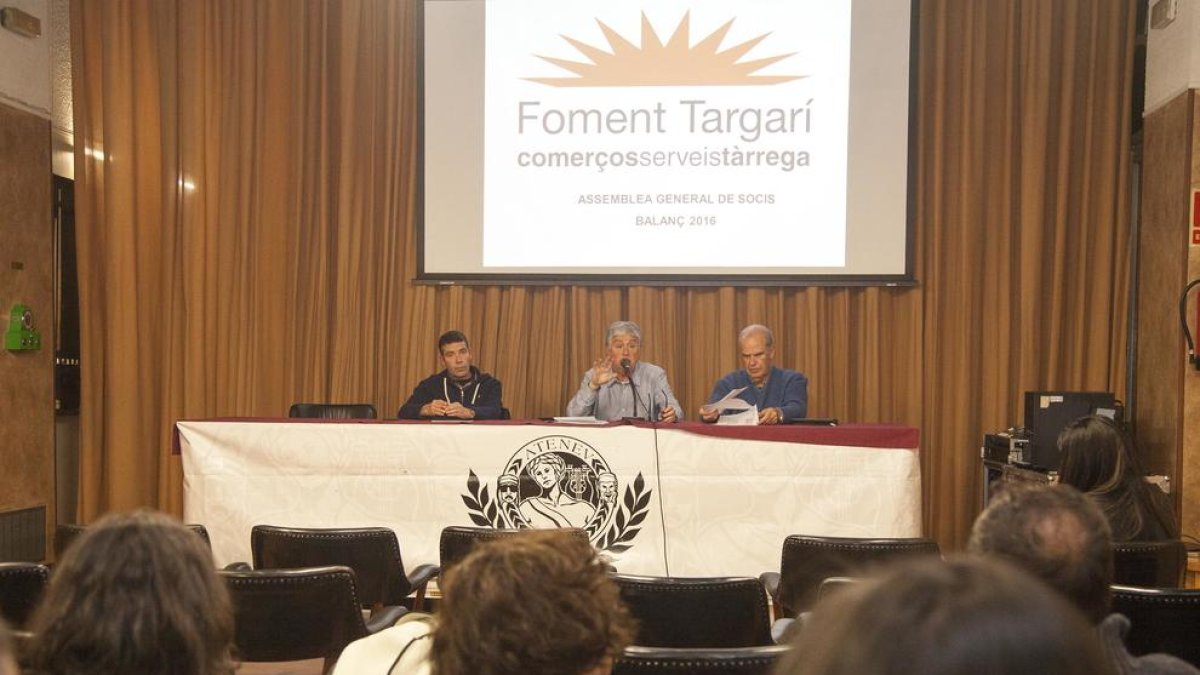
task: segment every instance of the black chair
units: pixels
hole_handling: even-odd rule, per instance
[[[86,529],[86,525],[76,524],[57,524],[54,537],[54,548],[56,560],[59,560],[72,542]]]
[[[57,524],[54,539],[54,548],[56,560],[60,559],[72,542],[85,531],[87,526],[80,524]],[[211,552],[211,539],[205,526],[201,524],[187,524],[184,526],[198,535]]]
[[[1112,611],[1125,615],[1131,621],[1131,627],[1126,639],[1126,645],[1132,654],[1139,655],[1162,652],[1172,654],[1200,668],[1200,589],[1165,589],[1141,588],[1113,585]]]
[[[1183,586],[1187,562],[1187,552],[1184,543],[1178,540],[1165,540],[1161,541],[1113,543],[1114,561],[1114,584],[1150,588],[1179,588]]]
[[[334,404],[296,403],[290,407],[288,417],[293,418],[326,419],[377,419],[377,413],[375,407],[371,404]]]
[[[821,583],[827,578],[838,576],[861,576],[863,570],[890,561],[911,556],[940,555],[940,549],[935,541],[922,538],[851,538],[791,535],[783,543],[780,572],[766,572],[759,578],[778,607],[776,615],[794,617],[797,613],[811,608]]]
[[[626,648],[622,654],[614,660],[612,675],[646,675],[674,673],[699,673],[705,675],[768,675],[778,660],[791,648],[781,645],[721,649],[681,649],[634,646]]]
[[[428,582],[439,573],[438,565],[422,564],[415,568],[411,576],[406,576],[398,541],[393,529],[382,527],[348,528],[295,528],[257,525],[252,528],[251,543],[254,569],[284,569],[344,565],[355,571],[359,600],[375,614],[387,606],[400,606],[414,590],[413,608],[421,610]]]
[[[822,581],[818,588],[817,595],[817,600],[820,601],[830,596],[853,586],[861,581],[861,579],[850,577],[830,577]]]
[[[476,546],[483,542],[492,541],[506,537],[519,536],[530,529],[498,529],[482,527],[458,526],[448,526],[442,530],[439,543],[439,553],[440,569],[442,574],[463,558]],[[588,540],[586,532],[578,528],[561,528],[569,531],[573,534]]]
[[[23,629],[43,595],[49,576],[48,568],[43,564],[24,562],[0,563],[0,616],[14,629]]]
[[[352,570],[344,565],[288,570],[219,571],[229,589],[235,612],[235,657],[246,662],[276,662],[323,658],[325,662],[324,672],[328,672],[348,643],[393,625],[406,611],[402,608],[378,614],[368,623],[364,620]]]
[[[634,645],[650,647],[692,648],[728,648],[772,645],[770,618],[766,595],[759,580],[749,577],[682,578],[624,575],[617,574],[612,577],[619,587],[622,599],[638,623],[638,630]]]

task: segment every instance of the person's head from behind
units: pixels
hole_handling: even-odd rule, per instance
[[[601,674],[610,671],[612,658],[632,640],[632,621],[603,562],[588,542],[568,531],[540,529],[480,545],[444,576],[442,587],[443,599],[430,653],[435,675],[513,675],[532,673],[547,675]]]
[[[927,559],[906,561],[880,576],[839,591],[820,601],[798,634],[794,647],[775,669],[776,675],[883,675],[917,673],[924,675],[1093,675],[1114,673],[1095,632],[1076,611],[1046,586],[1004,563],[975,558],[944,561]]]
[[[1061,458],[1060,481],[1096,498],[1109,522],[1115,540],[1124,541],[1138,537],[1149,517],[1158,520],[1167,536],[1175,536],[1174,517],[1163,510],[1152,498],[1150,492],[1153,487],[1147,483],[1135,453],[1132,438],[1113,421],[1102,416],[1086,416],[1073,421],[1058,436],[1057,443]]]
[[[1003,558],[1060,591],[1093,622],[1099,623],[1109,612],[1113,571],[1112,539],[1106,519],[1094,502],[1074,488],[1066,485],[1034,486],[1012,485],[998,494],[975,521],[968,544],[969,551],[982,555]]]
[[[467,337],[461,331],[453,330],[442,334],[438,340],[438,351],[444,365],[451,377],[457,380],[465,380],[471,378],[472,355]]]
[[[1057,444],[1061,457],[1061,481],[1085,492],[1110,489],[1129,477],[1140,479],[1127,435],[1111,420],[1098,416],[1087,416],[1075,420],[1067,425],[1058,436]]]
[[[35,672],[51,675],[94,673],[209,675],[234,672],[230,654],[233,635],[233,613],[227,590],[216,573],[211,554],[199,536],[164,514],[141,511],[106,516],[90,527],[74,542],[56,568],[45,596],[30,625],[34,636],[30,657]]]

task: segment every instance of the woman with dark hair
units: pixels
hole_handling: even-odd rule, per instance
[[[1061,456],[1060,481],[1085,493],[1100,506],[1111,526],[1114,542],[1161,540],[1178,538],[1178,530],[1170,508],[1161,490],[1147,483],[1136,457],[1131,438],[1109,419],[1097,416],[1088,416],[1073,421],[1059,435],[1057,443]]]
[[[230,652],[233,638],[233,611],[226,588],[214,569],[211,553],[198,536],[164,514],[142,511],[130,514],[108,515],[85,530],[69,549],[56,568],[44,598],[32,621],[33,640],[29,656],[33,671],[43,675],[65,675],[107,673],[130,675],[215,675],[235,672]]]
[[[802,627],[792,648],[774,670],[775,675],[1008,675],[1115,675],[1116,670],[1102,650],[1098,637],[1079,612],[1044,584],[999,561],[965,558],[944,562],[935,559],[905,562],[882,576],[844,588],[820,601]]]

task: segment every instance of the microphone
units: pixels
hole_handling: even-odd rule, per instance
[[[633,413],[631,417],[638,418],[638,393],[632,375],[632,365],[630,359],[626,358],[621,358],[620,365],[626,375],[629,379],[633,401]]]

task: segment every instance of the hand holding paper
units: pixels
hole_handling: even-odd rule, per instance
[[[710,422],[715,421],[721,424],[757,424],[758,420],[757,407],[737,397],[746,387],[742,387],[733,390],[718,401],[700,407],[700,415],[703,420]],[[721,415],[728,411],[740,411],[734,414]],[[753,417],[753,422],[749,421]]]
[[[745,410],[751,408],[751,404],[741,399],[737,398],[739,394],[745,390],[745,386],[731,391],[721,399],[715,402],[701,406],[701,414],[710,414],[714,412],[720,413],[729,410]]]

